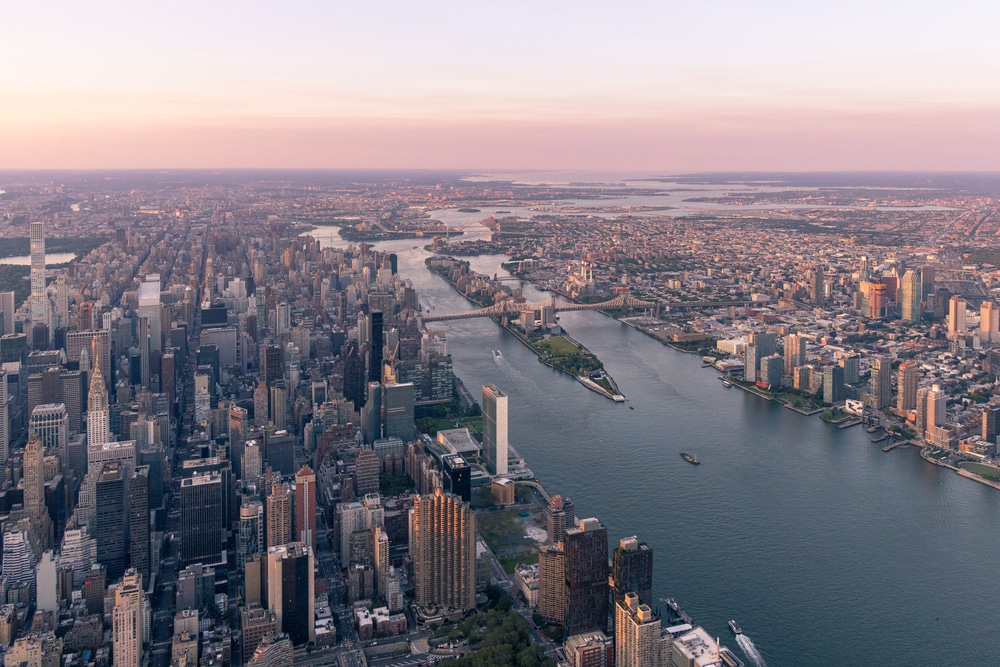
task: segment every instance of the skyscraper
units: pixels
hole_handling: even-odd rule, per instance
[[[966,301],[961,296],[955,295],[949,300],[948,323],[948,332],[949,338],[953,338],[957,335],[962,334],[966,332]]]
[[[389,549],[389,540],[388,535],[382,526],[374,526],[372,530],[373,556],[372,560],[374,565],[376,577],[376,591],[383,599],[387,599],[386,592],[386,586],[389,575],[390,566]]]
[[[670,667],[672,639],[669,634],[665,635],[661,632],[661,623],[648,604],[641,603],[639,596],[633,592],[628,592],[616,601],[615,616],[615,667]]]
[[[504,475],[508,473],[508,396],[494,385],[483,385],[483,454],[488,470],[492,473],[498,475]]]
[[[244,446],[243,467],[241,479],[248,482],[256,483],[257,478],[259,478],[263,470],[262,465],[262,454],[258,441],[254,439],[246,442]]]
[[[129,477],[135,466],[135,449],[133,441],[111,442],[87,448],[87,472],[80,487],[76,516],[79,525],[89,525],[94,519],[97,505],[96,492],[96,484],[104,463],[114,461],[121,461],[125,468],[125,477]],[[91,535],[95,534],[95,530],[91,526]]]
[[[916,270],[912,269],[907,269],[903,275],[901,288],[901,316],[903,321],[911,323],[918,323],[921,317],[920,306],[922,295],[920,283],[920,277]]]
[[[539,584],[538,613],[548,622],[564,624],[566,616],[566,577],[565,554],[561,543],[541,545],[539,552]]]
[[[261,553],[265,550],[264,506],[259,500],[250,500],[244,495],[244,502],[240,509],[239,532],[239,541],[237,551],[237,557],[238,567],[242,570],[245,566],[247,557],[256,553]]]
[[[369,382],[367,399],[361,411],[361,426],[364,443],[370,445],[381,437],[382,425],[382,388],[380,382]]]
[[[383,370],[383,349],[384,345],[383,322],[383,312],[375,310],[371,312],[369,319],[371,330],[371,335],[369,343],[370,347],[370,360],[368,378],[369,382],[381,382]]]
[[[112,617],[113,661],[116,666],[121,665],[125,667],[139,667],[142,663],[144,630],[143,625],[143,603],[140,577],[130,570],[130,575],[125,576],[129,583],[124,582],[116,591],[116,599]]]
[[[919,381],[919,365],[917,361],[913,360],[907,360],[900,365],[897,372],[897,389],[898,393],[897,400],[897,409],[901,411],[908,411],[916,408],[917,396],[917,392]]]
[[[128,481],[127,493],[129,530],[129,565],[144,580],[148,579],[150,571],[149,494],[149,466],[137,466]]]
[[[424,494],[416,496],[410,515],[410,551],[413,561],[415,600],[418,605],[434,605],[463,610],[472,609],[475,605],[475,540],[476,526],[475,517],[468,505],[457,496],[436,490],[432,495]]]
[[[941,426],[945,424],[947,419],[947,394],[941,389],[939,385],[933,384],[927,396],[926,429],[936,426]]]
[[[366,545],[370,537],[370,530],[376,526],[385,526],[385,511],[378,494],[367,494],[360,502],[340,503],[336,506],[337,519],[341,528],[340,561],[342,567],[347,567],[356,562],[357,558],[352,558],[352,543],[356,543],[358,539],[363,539]]]
[[[357,345],[353,342],[348,345],[344,363],[344,386],[343,393],[346,399],[353,403],[355,410],[360,410],[365,401],[366,379],[364,361],[359,353]]]
[[[0,291],[0,335],[9,334],[14,334],[15,293],[12,291]]]
[[[6,371],[0,368],[0,465],[6,464],[9,452],[10,434],[10,425],[8,401],[8,382]]]
[[[48,300],[45,287],[45,235],[44,222],[31,222],[30,227],[30,257],[31,261],[30,276],[31,291],[30,296],[30,315],[32,323],[36,324],[47,325],[49,321],[48,312]]]
[[[744,382],[756,382],[757,378],[757,371],[759,363],[759,353],[756,345],[748,344],[745,349],[744,358]]]
[[[293,542],[286,545],[273,546],[268,549],[268,608],[275,613],[277,632],[286,632],[294,645],[302,645],[315,640],[314,607],[314,555],[311,547],[301,542]]]
[[[566,573],[566,604],[565,635],[573,635],[584,631],[598,629],[607,633],[608,601],[608,551],[607,530],[595,517],[579,520],[578,527],[567,529],[564,542]]]
[[[416,436],[414,421],[414,385],[410,383],[396,383],[388,382],[384,384],[383,395],[383,403],[385,416],[384,423],[384,431],[385,437],[396,437],[406,442],[413,440]]]
[[[240,480],[243,476],[243,452],[249,428],[249,421],[247,409],[232,404],[229,411],[229,436],[230,458],[233,463],[234,472]]]
[[[931,390],[929,387],[919,387],[916,394],[916,415],[915,426],[918,434],[922,436],[925,432],[928,425],[928,418],[927,411],[928,403],[927,398]]]
[[[994,301],[984,300],[981,306],[980,315],[980,341],[986,343],[995,343],[1000,342],[1000,309]]]
[[[266,517],[267,547],[274,547],[292,542],[293,528],[292,518],[293,502],[290,487],[286,484],[276,484],[270,490],[266,498]]]
[[[622,600],[628,592],[637,594],[640,602],[648,605],[652,603],[653,550],[648,544],[639,542],[636,536],[621,538],[619,547],[614,550],[612,558],[612,578],[616,600]]]
[[[268,387],[272,387],[277,381],[283,377],[283,353],[280,346],[272,345],[267,345],[263,351],[262,378],[266,383]]]
[[[299,541],[304,543],[315,551],[316,545],[316,475],[308,466],[303,466],[295,476],[296,487],[295,496],[295,541]]]
[[[139,287],[138,302],[138,314],[140,318],[146,318],[148,329],[148,351],[162,351],[162,327],[161,318],[162,314],[160,276],[155,274],[147,275]],[[140,346],[144,347],[146,343],[140,338]]]
[[[813,271],[811,286],[811,299],[814,304],[821,305],[825,302],[824,266],[818,264]]]
[[[261,380],[259,384],[255,389],[253,396],[254,408],[254,425],[258,427],[262,427],[267,425],[269,417],[269,390],[264,380]]]
[[[998,417],[1000,417],[1000,407],[987,407],[982,414],[982,423],[981,428],[982,438],[987,442],[991,444],[995,444],[997,439],[998,431]]]
[[[181,480],[180,494],[181,516],[181,549],[182,561],[187,564],[200,561],[215,562],[225,546],[225,521],[223,509],[223,493],[228,492],[223,486],[221,473],[217,471],[202,473]]]
[[[113,581],[124,575],[126,560],[126,549],[125,534],[126,518],[125,467],[119,460],[104,463],[96,481],[96,503],[94,527],[93,533],[97,542],[97,561],[106,567],[108,580]]]
[[[68,461],[69,417],[65,405],[61,403],[37,405],[32,411],[29,423],[29,431],[37,434],[44,448],[57,453],[62,462]]]
[[[552,496],[546,508],[547,530],[547,539],[549,543],[556,544],[563,541],[566,528],[572,527],[576,524],[575,509],[574,505],[569,498],[565,498],[557,494]]]
[[[21,589],[25,591],[29,599],[19,600],[26,603],[34,601],[36,588],[36,568],[37,558],[31,543],[30,526],[28,520],[9,522],[4,526],[3,539],[3,547],[2,576],[7,582],[8,600],[12,589]]]
[[[790,334],[785,338],[784,349],[784,374],[790,377],[795,368],[805,365],[806,359],[806,340],[802,337],[796,334]]]
[[[45,504],[44,479],[44,452],[41,440],[37,434],[31,432],[23,454],[23,506],[29,520],[34,541],[39,551],[43,551],[50,548],[53,536],[51,520]]]
[[[883,356],[874,359],[872,364],[870,380],[869,397],[869,404],[873,409],[879,410],[891,405],[891,359]]]
[[[831,365],[823,368],[823,398],[824,402],[829,404],[836,403],[843,399],[844,383],[844,368],[839,365]]]
[[[108,390],[105,382],[101,364],[99,359],[95,358],[93,362],[94,369],[92,375],[88,398],[88,405],[87,436],[88,446],[102,445],[110,440]]]

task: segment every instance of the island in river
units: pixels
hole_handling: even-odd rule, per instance
[[[541,363],[571,376],[590,390],[617,402],[625,401],[613,378],[607,374],[596,355],[566,333],[556,320],[554,310],[545,309],[536,320],[534,312],[524,313],[519,320],[512,321],[505,317],[499,320],[500,324],[534,352]],[[471,270],[468,262],[451,257],[433,256],[424,260],[428,269],[445,280],[469,301],[484,308],[503,300],[516,297],[509,288],[496,279]]]

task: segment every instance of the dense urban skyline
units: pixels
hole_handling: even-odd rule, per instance
[[[981,3],[841,3],[828,9],[778,1],[750,8],[736,3],[691,6],[636,3],[626,7],[571,3],[490,5],[435,3],[348,6],[301,2],[279,12],[265,2],[144,6],[113,3],[100,9],[22,5],[7,12],[0,54],[10,65],[0,75],[6,103],[0,111],[1,168],[184,168],[188,167],[547,168],[703,170],[785,169],[790,170],[996,170],[998,93],[986,83],[998,79],[1000,61],[989,26],[996,24],[998,8]]]

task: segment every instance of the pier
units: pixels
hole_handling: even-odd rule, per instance
[[[894,449],[900,447],[911,446],[917,446],[917,443],[910,440],[904,440],[899,442],[893,443],[882,448],[882,452],[888,452]]]

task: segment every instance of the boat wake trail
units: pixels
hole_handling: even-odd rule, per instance
[[[736,641],[746,656],[752,660],[757,667],[766,667],[766,662],[763,657],[757,649],[751,639],[745,634],[736,635]]]

